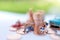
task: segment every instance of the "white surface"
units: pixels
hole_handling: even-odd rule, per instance
[[[60,40],[60,37],[53,34],[50,34],[50,36],[52,39],[53,40]]]
[[[8,36],[7,34],[7,39],[10,40],[20,40],[22,35],[18,34],[9,34]]]
[[[11,13],[10,15],[10,12],[2,12],[1,10],[0,15],[0,40],[6,40],[8,34],[16,34],[16,32],[13,32],[9,31],[9,27],[13,24],[18,20],[21,20],[21,22],[25,22],[27,19],[27,15],[24,15],[20,14],[21,15],[16,14],[12,13],[14,14]],[[33,34],[35,33],[31,32],[27,34],[22,36],[21,40],[52,40],[49,35],[41,36],[35,35]],[[46,21],[52,19],[51,18],[51,16],[48,15],[48,17],[46,17]],[[49,16],[49,19],[48,18]],[[53,18],[54,17],[52,17],[52,18]]]
[[[18,28],[10,27],[9,30],[12,31],[16,31],[17,29]]]

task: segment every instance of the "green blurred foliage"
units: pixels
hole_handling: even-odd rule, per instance
[[[40,10],[45,10],[47,13],[48,10],[53,4],[43,1],[0,1],[0,10],[13,12],[24,13],[26,13],[29,9],[30,8],[34,9],[33,10],[33,11]]]

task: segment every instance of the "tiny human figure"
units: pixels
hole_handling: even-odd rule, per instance
[[[24,27],[22,29],[22,27],[16,32],[22,34],[24,33],[24,34],[34,30],[33,27],[34,24],[33,19],[33,14],[31,13],[33,13],[31,9],[29,9],[29,13],[27,14],[29,14],[29,18],[26,22],[26,23],[23,24]]]
[[[15,31],[19,30],[20,29],[22,25],[20,21],[19,20],[15,23],[17,24],[12,25],[10,29],[10,30]]]
[[[41,32],[40,28],[43,28],[44,30],[43,24],[44,26],[44,11],[42,10],[38,10],[40,11],[35,12],[34,17],[33,15],[35,24],[34,31],[34,33],[37,34],[41,34]]]
[[[29,16],[29,18],[26,22],[25,27],[26,34],[27,33],[34,30],[34,24],[33,13],[32,9],[29,9],[29,14],[28,12]]]
[[[34,30],[33,26],[34,26],[33,14],[31,13],[33,13],[31,9],[29,9],[29,18],[26,23],[25,22],[22,29],[22,27],[16,32],[22,34],[24,33],[27,33]]]

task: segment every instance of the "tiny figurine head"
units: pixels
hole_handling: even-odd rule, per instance
[[[37,10],[39,11],[35,12],[36,16],[43,16],[44,15],[44,11],[42,10]]]
[[[39,15],[44,15],[45,11],[44,13],[44,10],[38,10],[37,12],[41,14]]]

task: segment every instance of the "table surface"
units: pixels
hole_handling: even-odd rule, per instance
[[[27,17],[26,19],[27,16],[23,15],[12,14],[8,14],[8,11],[7,13],[3,12],[5,13],[1,12],[0,13],[0,40],[6,40],[8,34],[15,34],[15,32],[11,32],[9,31],[9,27],[13,24],[18,20],[21,20],[22,22],[26,21]],[[32,32],[31,32],[27,34],[22,36],[21,40],[52,40],[50,36],[48,34],[44,36],[38,36],[36,35]],[[1,13],[2,13],[2,14],[1,15]],[[24,18],[24,19],[23,20],[23,18]]]

